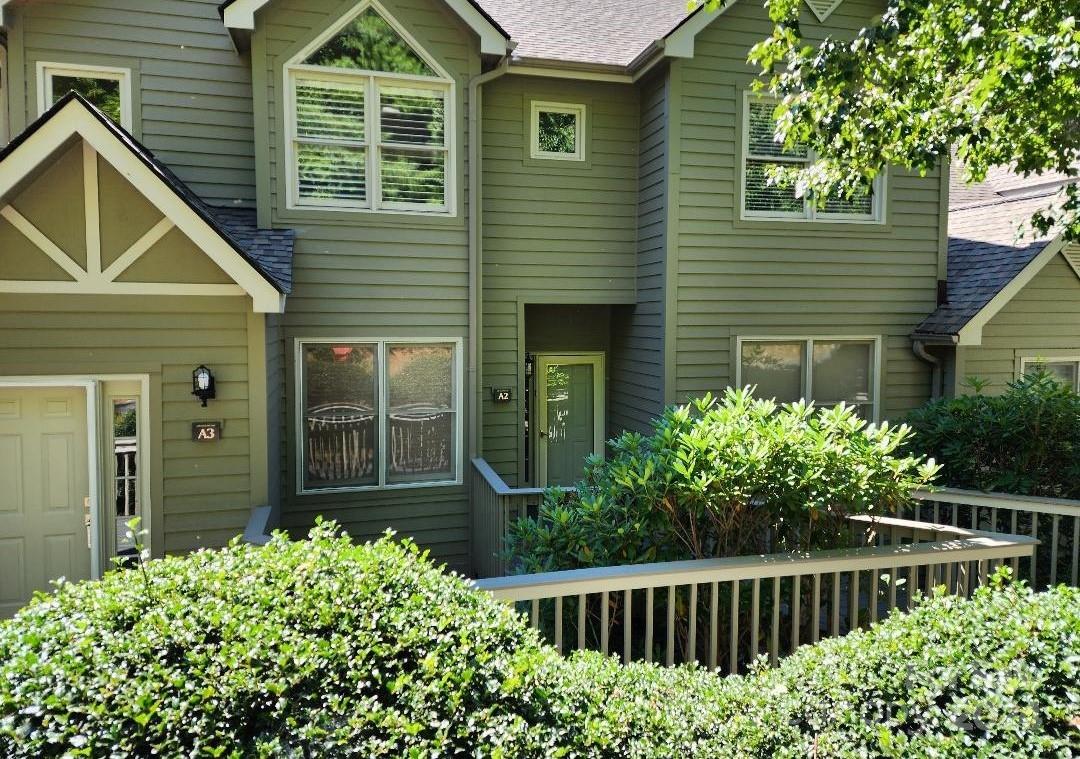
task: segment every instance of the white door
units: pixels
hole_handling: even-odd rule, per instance
[[[593,453],[602,455],[604,451],[605,405],[604,394],[604,354],[566,355],[542,355],[537,357],[537,411],[538,429],[537,452],[538,478],[540,486],[570,486],[580,481],[584,472],[584,460]]]
[[[91,577],[91,552],[89,522],[90,498],[86,393],[84,388],[49,388],[0,388],[0,618],[10,616],[25,604],[35,590],[49,590],[51,581],[61,577],[77,582]]]

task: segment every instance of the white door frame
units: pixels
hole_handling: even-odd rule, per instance
[[[83,388],[86,394],[88,447],[88,476],[90,505],[91,561],[91,579],[99,579],[107,568],[103,548],[104,528],[107,520],[103,519],[103,497],[105,481],[102,475],[104,460],[99,431],[102,425],[100,404],[101,388],[104,382],[121,381],[138,381],[140,385],[139,414],[137,429],[139,456],[137,465],[139,473],[150,471],[144,464],[149,459],[149,375],[53,375],[49,376],[12,376],[0,377],[0,389],[39,388]],[[149,488],[147,483],[140,486],[146,499],[143,503],[143,523],[148,532],[147,544],[149,548],[150,513]]]
[[[550,365],[593,365],[594,423],[594,453],[603,457],[605,450],[606,409],[605,386],[606,388],[605,357],[604,352],[559,353],[536,353],[536,421],[533,447],[537,454],[537,468],[536,477],[539,487],[547,487],[547,445],[540,433],[547,421],[547,393],[546,372]]]

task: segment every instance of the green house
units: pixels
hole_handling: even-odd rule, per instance
[[[750,385],[778,398],[852,403],[870,420],[896,419],[938,392],[956,392],[965,373],[983,371],[1007,380],[1030,359],[1080,357],[1075,274],[1061,244],[1040,247],[1038,273],[1017,272],[990,295],[994,311],[974,328],[947,313],[958,272],[949,257],[949,172],[920,176],[892,167],[860,195],[814,207],[765,181],[768,165],[807,162],[806,150],[781,150],[772,140],[772,105],[752,94],[747,50],[771,29],[761,2],[737,0],[718,11],[688,10],[685,0],[526,2],[519,0],[209,0],[0,0],[0,276],[0,613],[10,613],[54,577],[91,578],[136,548],[125,522],[140,515],[153,556],[214,546],[279,525],[300,535],[320,516],[336,520],[357,539],[396,529],[457,570],[477,571],[485,548],[475,523],[478,471],[508,489],[570,484],[610,435],[646,427],[665,405],[732,385]],[[810,37],[854,33],[884,6],[876,0],[806,1],[803,23]],[[1037,311],[1052,307],[1063,326],[1050,330]]]

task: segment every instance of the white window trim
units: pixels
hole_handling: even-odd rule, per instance
[[[456,160],[456,84],[454,79],[397,21],[383,6],[374,0],[363,0],[284,64],[282,77],[286,200],[286,210],[317,210],[356,213],[385,213],[444,217],[456,215],[457,164]],[[365,90],[366,199],[363,204],[339,200],[309,200],[300,198],[297,165],[296,80],[305,78],[354,83]],[[440,206],[381,202],[379,155],[378,87],[382,86],[417,85],[443,91],[445,95],[444,130],[445,170],[444,203]],[[349,70],[330,67],[307,65],[302,62],[345,27],[356,17],[369,8],[375,10],[438,75],[434,77],[373,71]]]
[[[803,369],[802,385],[804,393],[813,394],[813,343],[818,342],[858,342],[871,344],[871,359],[873,375],[871,383],[872,398],[871,402],[872,412],[871,421],[877,423],[880,419],[882,371],[882,337],[878,335],[832,335],[812,336],[798,335],[776,336],[772,335],[762,336],[747,335],[736,337],[735,372],[735,387],[742,388],[742,348],[744,342],[804,342],[806,365]]]
[[[39,61],[37,65],[38,99],[38,116],[42,115],[53,105],[53,76],[63,76],[108,79],[118,81],[120,90],[121,121],[120,125],[130,133],[133,129],[131,77],[131,69],[125,68],[77,64],[58,63]]]
[[[4,46],[0,46],[0,147],[6,145],[9,140],[9,106],[8,63],[7,48]]]
[[[1015,378],[1019,379],[1026,375],[1030,365],[1035,364],[1066,363],[1073,363],[1077,364],[1077,386],[1073,388],[1076,391],[1080,391],[1080,354],[1074,354],[1056,355],[1037,354],[1031,355],[1021,355],[1019,358],[1019,367],[1018,372]]]
[[[353,337],[336,338],[318,337],[294,339],[295,401],[296,495],[316,495],[336,493],[415,489],[436,487],[459,486],[463,483],[463,458],[464,442],[463,339],[458,337]],[[305,488],[304,478],[305,456],[304,401],[305,395],[303,346],[317,344],[363,344],[376,346],[376,362],[378,367],[377,390],[379,407],[376,411],[378,430],[377,470],[378,484],[319,488]],[[388,382],[384,381],[383,372],[386,366],[387,345],[416,344],[423,345],[454,344],[454,444],[453,479],[399,483],[387,483],[385,460],[388,429],[385,421],[388,405]]]
[[[580,162],[585,160],[586,152],[586,108],[585,104],[561,103],[546,101],[532,100],[530,110],[530,158],[535,159],[571,161]],[[564,153],[544,151],[539,148],[539,118],[541,112],[551,112],[575,115],[576,121],[575,153]]]
[[[885,225],[887,201],[887,169],[880,172],[873,181],[872,192],[873,210],[871,215],[831,213],[820,210],[807,198],[803,198],[804,213],[751,210],[746,209],[746,189],[747,161],[758,160],[780,163],[806,163],[814,160],[815,154],[809,150],[806,159],[778,156],[751,156],[749,148],[750,107],[751,101],[771,103],[776,101],[759,97],[748,91],[744,91],[741,129],[740,200],[740,219],[744,221],[786,221],[800,223],[834,223],[876,225]]]

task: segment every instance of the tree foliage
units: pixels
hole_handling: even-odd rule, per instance
[[[774,32],[750,51],[749,60],[762,68],[761,87],[779,99],[777,138],[789,145],[805,141],[819,158],[807,168],[776,171],[775,180],[795,183],[799,192],[819,200],[831,194],[851,195],[890,163],[926,173],[954,152],[964,165],[966,181],[980,182],[992,166],[1010,166],[1022,174],[1057,172],[1076,177],[1080,151],[1080,37],[1078,0],[888,0],[885,12],[849,40],[831,36],[817,44],[806,41],[799,23],[803,0],[767,0]],[[1042,233],[1060,225],[1071,239],[1080,238],[1080,192],[1070,183],[1058,199],[1033,217],[1033,226]],[[715,8],[729,0],[707,0]]]

